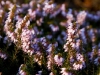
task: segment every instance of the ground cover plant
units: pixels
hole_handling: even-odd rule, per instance
[[[32,0],[28,2],[20,4],[17,4],[13,2],[9,1],[5,1],[1,0],[0,3],[0,74],[3,75],[100,75],[100,11],[94,12],[90,12],[86,10],[82,10],[70,9],[71,8],[66,9],[66,5],[65,3],[59,4],[54,3],[53,0]]]

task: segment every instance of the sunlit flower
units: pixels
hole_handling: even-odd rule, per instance
[[[54,58],[55,61],[58,66],[61,66],[64,60],[63,58],[57,55],[55,55]]]
[[[77,16],[77,21],[76,22],[80,24],[82,24],[84,21],[87,15],[88,14],[84,11],[81,11]]]

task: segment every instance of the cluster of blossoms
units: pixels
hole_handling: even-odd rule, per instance
[[[21,64],[19,68],[19,71],[17,75],[26,75],[26,72],[21,69],[24,65],[25,64]]]
[[[0,41],[2,39],[2,35],[3,27],[3,23],[4,13],[3,9],[0,9],[0,25],[1,23],[0,28]]]
[[[4,53],[0,51],[0,57],[5,60],[7,59],[7,54]]]
[[[14,32],[14,27],[12,21],[13,23],[12,19],[13,20],[15,9],[16,11],[16,6],[12,6],[10,10],[11,10],[9,13],[8,17],[5,23],[4,30],[8,36],[9,39],[10,37],[11,41],[15,41],[14,33],[13,30]]]
[[[74,69],[72,70],[77,70],[85,68],[85,64],[84,57],[82,54],[79,53],[83,53],[80,51],[82,50],[81,41],[80,40],[82,39],[79,39],[79,32],[78,34],[79,30],[78,32],[80,26],[78,25],[81,24],[84,22],[86,16],[86,12],[84,11],[83,11],[81,12],[77,15],[77,19],[76,23],[72,23],[72,22],[74,19],[72,14],[70,13],[67,14],[67,20],[68,18],[67,23],[67,40],[65,41],[67,41],[64,46],[65,51],[64,49],[64,51],[70,56],[68,58],[66,55],[66,59],[67,58],[66,60],[68,61],[65,62],[70,64],[67,65],[71,65],[69,66],[71,67],[66,70]],[[68,60],[67,59],[70,59]]]
[[[7,60],[11,59],[15,61],[13,58],[18,58],[18,62],[17,60],[19,69],[17,70],[17,74],[20,75],[59,75],[57,74],[64,75],[76,75],[79,70],[79,72],[86,69],[87,69],[88,66],[91,66],[91,64],[95,65],[97,68],[100,64],[100,42],[98,41],[100,38],[100,29],[94,28],[92,28],[90,24],[91,24],[94,19],[94,23],[97,23],[100,19],[100,12],[96,12],[99,14],[95,15],[94,15],[86,11],[81,11],[79,12],[75,10],[70,9],[66,12],[66,4],[64,4],[58,5],[51,0],[31,0],[29,4],[15,5],[9,1],[1,1],[1,3],[0,7],[5,6],[3,5],[9,6],[10,13],[9,11],[6,21],[5,20],[7,12],[4,13],[3,10],[4,9],[0,10],[0,24],[1,22],[0,28],[0,32],[1,30],[3,34],[1,37],[0,35],[0,39],[4,39],[2,40],[4,41],[0,40],[0,45],[4,44],[5,46],[1,47],[1,49],[6,46],[7,46],[4,50],[6,52],[10,50],[14,50],[13,49],[9,47],[16,47],[14,48],[15,53],[10,56],[9,51],[7,55],[1,52],[0,53],[0,57],[4,59],[4,60],[9,59]],[[20,63],[21,58],[17,57],[20,56],[20,52],[22,52],[22,62]],[[4,14],[5,18],[3,20],[3,16]],[[4,33],[3,31],[4,28]],[[1,31],[0,34],[1,35]]]
[[[31,47],[33,37],[34,33],[34,30],[30,29],[29,31],[28,27],[30,23],[28,20],[29,16],[28,15],[24,17],[25,18],[21,21],[18,21],[16,24],[16,29],[14,29],[14,24],[13,26],[12,20],[14,16],[15,8],[16,10],[15,6],[11,6],[13,7],[11,8],[7,19],[5,23],[4,29],[8,37],[8,39],[9,37],[11,41],[16,44],[20,47],[21,46],[24,52],[31,54],[34,52],[32,48]]]
[[[32,44],[32,39],[34,39],[34,37],[33,37],[35,33],[34,34],[34,30],[30,29],[32,30],[29,30],[28,27],[24,27],[22,30],[21,39],[22,43],[21,41],[22,45],[22,49],[26,52],[28,52],[32,55],[34,51],[34,48],[33,50],[31,46]],[[25,24],[29,24],[28,25],[30,24],[29,21]]]
[[[72,75],[72,73],[66,71],[66,68],[61,68],[61,74],[64,75]]]
[[[83,57],[84,56],[78,53],[76,55],[77,63],[76,61],[73,65],[73,69],[76,70],[81,69],[85,67],[85,62]]]
[[[55,55],[54,58],[55,61],[58,66],[61,66],[63,61],[65,60],[61,57],[57,55]]]

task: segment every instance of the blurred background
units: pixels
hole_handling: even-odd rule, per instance
[[[64,3],[64,1],[69,9],[69,7],[74,9],[76,8],[77,9],[82,9],[92,11],[96,11],[100,10],[100,0],[53,0],[57,3]]]
[[[100,10],[100,0],[51,0],[53,1],[58,4],[66,3],[64,4],[66,4],[66,8],[70,8],[77,9],[82,10],[80,9],[85,10],[92,11],[96,11]],[[10,1],[18,4],[27,3],[31,1],[32,0],[10,0]],[[6,1],[8,0],[3,0]],[[1,1],[2,0],[0,0],[0,1]],[[43,0],[43,1],[44,1],[45,0]],[[50,0],[49,0],[49,1],[50,1]]]

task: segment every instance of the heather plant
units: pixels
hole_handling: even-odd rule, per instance
[[[100,18],[99,11],[98,10],[98,14],[94,14],[84,10],[82,11],[75,10],[70,9],[66,9],[66,4],[57,4],[53,2],[53,0],[33,0],[28,3],[24,4],[14,4],[13,2],[7,1],[1,1],[1,8],[4,8],[0,10],[0,73],[3,75],[90,75],[99,75],[100,73],[100,35],[100,30],[98,25],[99,25]],[[5,8],[2,7],[5,6]]]

